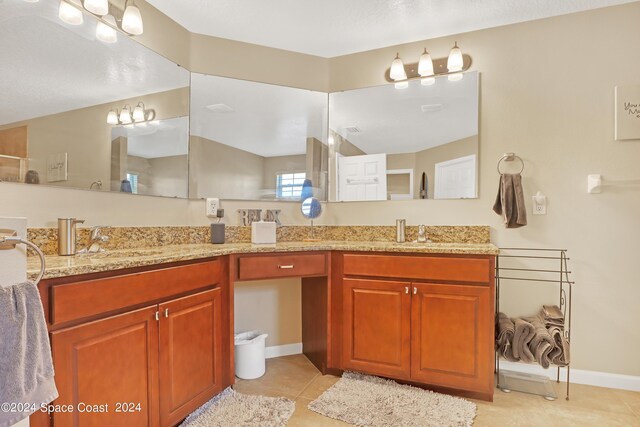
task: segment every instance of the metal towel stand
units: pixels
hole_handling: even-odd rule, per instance
[[[554,283],[558,285],[559,293],[559,306],[564,316],[564,334],[570,349],[571,331],[572,288],[575,283],[568,278],[571,273],[568,269],[567,249],[512,248],[500,248],[500,254],[496,260],[496,299],[496,320],[500,309],[500,289],[504,282],[519,281],[546,283]],[[551,263],[543,268],[518,268],[506,263],[507,259],[520,260],[538,260],[544,264]],[[569,400],[570,382],[570,360],[566,367],[566,400]],[[496,350],[496,370],[498,378],[498,388],[500,388],[500,376],[499,355]],[[560,383],[560,370],[561,366],[557,366],[556,382]]]
[[[40,259],[41,263],[41,270],[35,281],[36,286],[40,282],[44,275],[46,268],[46,264],[45,257],[43,253],[38,246],[31,242],[25,239],[20,238],[16,235],[15,231],[11,230],[12,231],[11,235],[0,235],[0,249],[15,249],[18,244],[24,244],[33,249],[38,255]],[[6,232],[8,230],[2,230]]]

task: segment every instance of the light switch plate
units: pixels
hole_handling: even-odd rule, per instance
[[[206,216],[212,218],[216,218],[217,216],[217,212],[220,207],[220,202],[218,198],[207,198],[205,202],[206,210]]]

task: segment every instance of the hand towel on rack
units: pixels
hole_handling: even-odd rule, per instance
[[[525,206],[524,196],[521,179],[521,175],[519,174],[501,174],[500,177],[498,193],[493,208],[494,212],[502,216],[506,228],[516,228],[527,225],[526,204]]]
[[[564,315],[561,310],[557,305],[544,305],[540,313],[547,327],[552,326],[564,327]]]
[[[555,345],[554,340],[547,330],[543,321],[540,317],[535,316],[524,319],[534,327],[535,334],[529,344],[529,349],[533,354],[536,362],[546,369],[551,365],[550,353],[554,350]]]
[[[534,327],[528,322],[520,318],[513,319],[515,329],[512,347],[513,345],[513,356],[518,359],[530,363],[535,361],[535,358],[528,345],[535,335]]]
[[[57,398],[58,394],[55,384],[50,344],[41,301],[36,285],[30,282],[0,288],[0,403],[35,404],[36,408],[42,404],[46,404]],[[25,418],[33,412],[0,412],[0,427],[9,426]]]
[[[554,365],[561,366],[567,366],[570,361],[570,348],[569,343],[564,335],[564,330],[560,327],[552,326],[548,328],[549,335],[553,338],[554,342],[554,348],[549,356],[551,361]]]

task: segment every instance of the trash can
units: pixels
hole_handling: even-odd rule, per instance
[[[269,334],[262,334],[258,331],[249,331],[234,335],[235,353],[235,374],[238,378],[245,379],[255,379],[261,377],[265,372],[265,341]]]

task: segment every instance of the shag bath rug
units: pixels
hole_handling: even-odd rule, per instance
[[[186,418],[180,427],[226,427],[235,426],[258,427],[284,427],[294,412],[295,404],[292,400],[282,397],[271,397],[255,395],[249,395],[238,393],[228,388],[195,411]]]
[[[476,415],[476,405],[468,400],[397,383],[393,381],[352,372],[345,372],[339,381],[308,405],[309,409],[322,415],[362,427],[385,427],[390,426],[421,427],[471,426]]]

